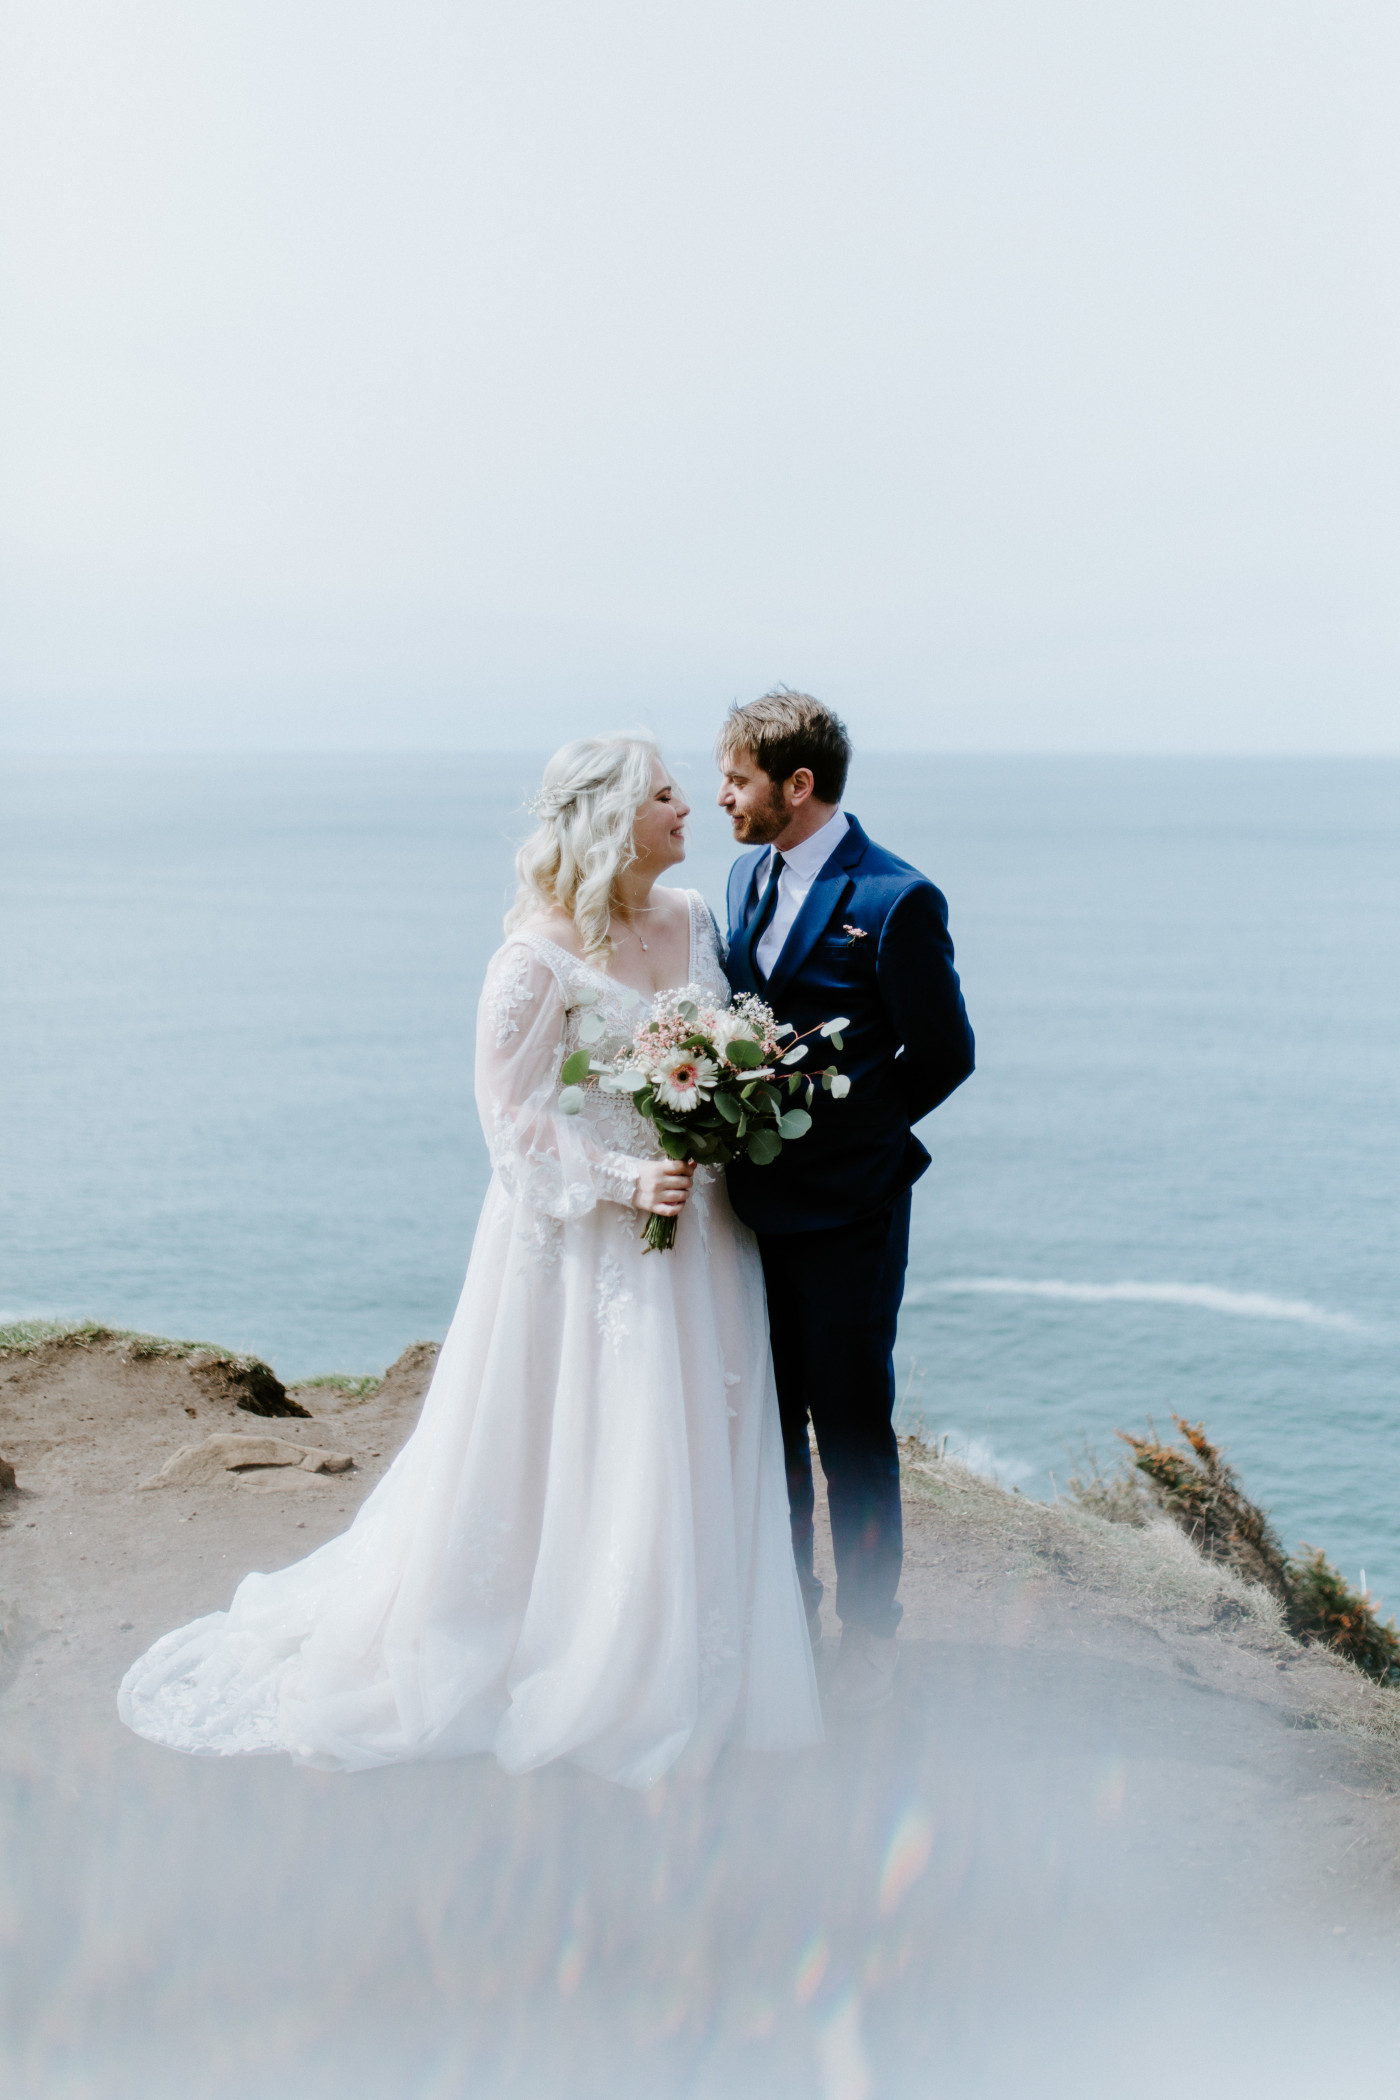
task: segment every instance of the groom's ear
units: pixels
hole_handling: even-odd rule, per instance
[[[798,767],[783,783],[784,799],[790,809],[801,807],[811,796],[815,785],[813,772],[808,767]]]

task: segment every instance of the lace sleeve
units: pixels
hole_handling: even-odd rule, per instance
[[[494,1169],[508,1192],[537,1211],[564,1221],[580,1217],[601,1201],[632,1203],[641,1159],[603,1149],[588,1118],[563,1114],[558,1107],[559,1071],[566,1052],[568,1013],[565,997],[552,969],[525,942],[513,941],[497,952],[488,969],[478,1015],[476,1090],[478,1109]]]
[[[698,977],[702,976],[707,963],[723,978],[728,950],[728,944],[710,907],[701,892],[691,890],[688,894],[691,911],[695,966],[693,974]]]

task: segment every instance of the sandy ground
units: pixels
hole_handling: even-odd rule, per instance
[[[1197,2090],[1316,2092],[1346,2055],[1346,2092],[1394,2092],[1387,2034],[1400,1960],[1400,1698],[1285,1636],[1270,1602],[1202,1561],[1169,1526],[1138,1531],[1018,1497],[910,1447],[903,1659],[895,1706],[785,1767],[736,1754],[706,1787],[635,1798],[564,1771],[506,1782],[485,1759],[346,1779],[267,1761],[182,1760],[135,1741],[115,1721],[120,1672],[160,1632],[225,1603],[241,1574],[293,1560],[342,1528],[412,1426],[435,1352],[417,1345],[370,1395],[303,1388],[309,1418],[256,1419],[218,1366],[140,1354],[110,1339],[0,1357],[0,1449],[19,1485],[0,1497],[0,1814],[8,1860],[0,1900],[10,1986],[0,2053],[9,2091],[93,2099],[196,2088],[232,2100],[460,2093],[817,2093],[830,2100],[909,2092],[1097,2092],[1158,2089],[1141,2064],[1144,2035],[1169,2004],[1213,2069]],[[205,1462],[197,1477],[146,1487],[175,1453],[235,1434],[354,1460],[345,1472]]]

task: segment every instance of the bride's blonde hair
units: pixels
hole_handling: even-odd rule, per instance
[[[557,906],[572,915],[586,956],[608,956],[612,951],[610,925],[617,879],[635,856],[633,833],[636,812],[649,795],[659,750],[651,737],[618,735],[574,741],[555,753],[545,768],[542,787],[529,806],[540,822],[516,854],[519,890],[504,923],[507,933],[530,916]]]

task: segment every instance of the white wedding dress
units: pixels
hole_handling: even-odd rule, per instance
[[[558,1070],[585,1033],[599,1057],[623,1048],[640,1013],[636,995],[537,934],[509,938],[489,967],[478,1019],[477,1098],[494,1165],[458,1307],[414,1432],[347,1531],[292,1567],[244,1579],[230,1607],[163,1637],[125,1675],[118,1698],[122,1720],[145,1738],[192,1753],[287,1752],[301,1762],[342,1769],[490,1751],[513,1773],[564,1757],[614,1781],[645,1788],[673,1767],[704,1770],[731,1732],[756,1749],[790,1750],[821,1738],[813,1662],[794,1565],[761,1270],[754,1238],[733,1216],[720,1177],[700,1168],[671,1252],[643,1252],[640,1214],[629,1205],[639,1159],[656,1154],[649,1129],[628,1098],[588,1089],[581,1114],[560,1113]],[[704,900],[690,893],[691,979],[710,999],[728,999],[717,937]]]

